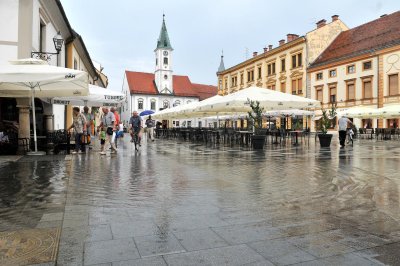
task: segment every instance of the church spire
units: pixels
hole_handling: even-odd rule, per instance
[[[223,59],[224,55],[223,57],[223,50],[222,52],[220,64],[218,70],[218,72],[221,72],[225,70],[225,68]]]
[[[155,49],[168,49],[173,50],[173,49],[170,42],[166,26],[165,21],[165,14],[163,14],[163,20],[161,29],[159,37],[157,43],[157,48]]]

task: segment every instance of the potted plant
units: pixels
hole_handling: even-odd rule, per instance
[[[265,145],[266,138],[266,134],[263,132],[262,127],[262,114],[264,110],[264,108],[260,107],[260,102],[258,101],[253,101],[249,99],[248,100],[249,104],[252,110],[248,112],[248,115],[253,126],[254,135],[251,136],[251,141],[253,149],[263,149]]]
[[[337,116],[336,115],[336,106],[332,105],[331,109],[329,111],[325,109],[322,108],[322,115],[319,128],[321,132],[318,136],[320,142],[320,146],[323,147],[330,147],[331,142],[333,134],[328,134],[328,129],[331,127],[332,121],[330,120]]]

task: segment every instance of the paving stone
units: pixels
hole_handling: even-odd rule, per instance
[[[95,225],[93,226],[89,226],[88,233],[86,240],[88,242],[99,241],[106,240],[110,240],[112,239],[112,235],[110,225]]]
[[[213,228],[214,231],[220,236],[227,241],[232,244],[236,244],[252,242],[263,240],[272,239],[283,237],[283,235],[279,229],[271,227],[262,223],[257,223],[255,224],[236,225],[221,227]]]
[[[213,265],[217,266],[222,265],[257,265],[257,264],[266,266],[274,265],[263,258],[263,257],[245,245],[236,245],[238,246],[233,246],[217,248],[206,250],[196,251],[178,254],[166,255],[164,257],[168,265],[180,265],[184,266],[205,265]]]
[[[160,230],[158,226],[153,222],[150,220],[143,221],[139,222],[137,220],[135,221],[131,221],[127,223],[111,223],[111,227],[113,238],[115,239],[128,237],[152,235],[160,234]]]
[[[59,221],[61,221],[63,218],[63,214],[65,213],[60,212],[58,213],[49,213],[43,214],[42,218],[41,218],[40,222]]]
[[[367,258],[372,261],[376,263],[379,263],[387,265],[400,265],[400,242],[396,243],[394,243],[377,247],[356,252],[356,254],[365,258]]]
[[[134,238],[141,257],[160,255],[163,255],[173,253],[185,252],[186,250],[182,247],[177,239],[171,234],[166,234],[164,235],[160,235],[140,236]]]
[[[210,229],[198,229],[200,230],[195,230],[179,232],[174,232],[174,234],[186,250],[191,251],[205,249],[220,247],[226,246],[229,244],[225,241],[214,232]]]
[[[158,257],[150,257],[141,259],[124,261],[114,262],[113,261],[112,266],[165,266],[167,265],[164,260],[161,256],[156,256]]]
[[[124,239],[110,240],[93,242],[89,242],[85,243],[84,252],[84,264],[87,265],[95,264],[104,263],[122,260],[127,260],[139,258],[139,254],[132,238],[126,238]]]
[[[285,239],[277,239],[275,240],[271,240],[249,243],[247,244],[264,257],[276,265],[287,265],[313,260],[316,258],[308,253],[300,249]]]
[[[379,264],[351,253],[350,254],[346,254],[333,256],[326,258],[309,261],[297,264],[294,265],[299,266],[324,266],[328,265],[333,266],[344,266],[342,265],[351,266],[371,266],[384,265],[379,263]]]

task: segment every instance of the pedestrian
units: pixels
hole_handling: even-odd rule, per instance
[[[116,148],[117,146],[117,136],[116,136],[117,134],[120,121],[120,117],[115,107],[111,107],[110,110],[114,115],[115,117],[115,128],[116,126],[115,136],[112,137],[112,141],[115,145]]]
[[[112,149],[111,153],[113,154],[117,152],[117,150],[115,146],[115,143],[112,143],[111,140],[113,134],[115,130],[115,117],[113,113],[108,110],[108,108],[103,107],[102,110],[103,110],[103,114],[100,125],[99,124],[98,131],[100,127],[104,132],[105,130],[106,138],[103,145],[102,143],[101,147],[101,150],[100,155],[106,155],[105,148],[106,143],[111,143],[111,149]]]
[[[149,115],[149,116],[145,123],[146,123],[147,129],[147,131],[149,135],[151,140],[154,142],[154,130],[155,122],[151,117],[151,115]]]
[[[87,130],[86,127],[87,123],[84,115],[80,113],[80,108],[78,107],[74,107],[73,110],[73,122],[71,126],[67,128],[67,131],[72,130],[70,129],[74,128],[75,134],[75,150],[71,153],[73,154],[82,153],[85,151],[85,147],[82,143],[82,137],[87,134]]]
[[[94,119],[94,117],[89,111],[89,107],[85,106],[84,109],[83,115],[85,116],[86,122],[86,128],[87,134],[85,138],[84,145],[88,145],[90,150],[92,148],[90,144],[90,141],[92,133],[92,127]]]
[[[138,136],[139,146],[141,146],[141,136],[140,132],[142,127],[142,120],[137,111],[132,112],[132,116],[129,121],[129,126],[131,138],[131,142],[134,142],[134,135],[137,134]]]
[[[348,125],[350,124],[351,126],[353,123],[347,117],[343,116],[339,119],[338,123],[339,135],[340,146],[343,148],[345,145],[346,138]]]

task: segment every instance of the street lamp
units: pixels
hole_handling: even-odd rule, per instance
[[[54,45],[57,52],[55,53],[39,51],[40,52],[31,52],[31,58],[35,58],[43,60],[48,62],[51,61],[51,57],[52,55],[56,55],[57,57],[57,67],[58,65],[58,56],[62,48],[64,41],[60,33],[60,31],[58,31],[56,35],[53,38]]]

